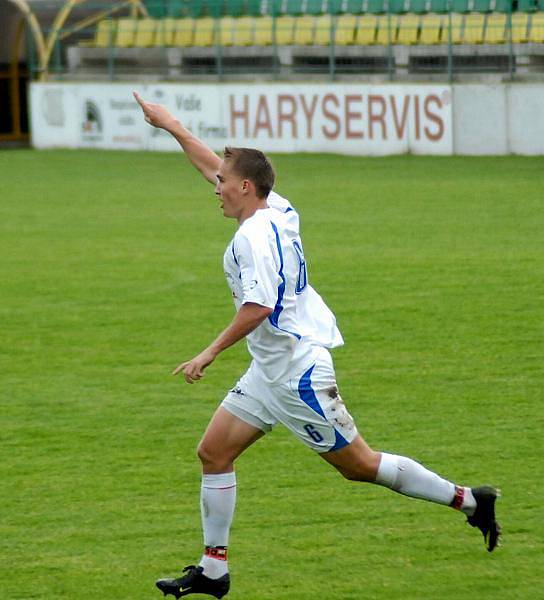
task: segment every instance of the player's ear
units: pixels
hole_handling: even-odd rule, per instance
[[[249,193],[251,188],[251,182],[247,179],[243,179],[242,182],[242,192],[245,193]]]

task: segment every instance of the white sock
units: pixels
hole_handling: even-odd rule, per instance
[[[382,453],[381,459],[375,483],[411,497],[423,499],[440,504],[452,506],[461,510],[467,514],[473,514],[476,504],[470,488],[460,487],[430,471],[412,459],[400,456]]]
[[[203,555],[199,565],[203,567],[205,576],[212,578],[218,578],[228,572],[228,562],[226,558],[226,549],[228,545],[230,527],[233,519],[236,497],[236,479],[235,472],[220,474],[206,474],[202,475],[201,499],[201,513],[205,547],[211,549],[218,548],[225,549],[225,552],[209,552]]]
[[[462,487],[463,493],[462,502],[459,509],[464,513],[469,516],[473,515],[476,509],[477,504],[470,487]]]

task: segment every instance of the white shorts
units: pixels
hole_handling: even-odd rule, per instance
[[[318,348],[315,363],[302,373],[282,383],[268,384],[263,381],[253,364],[223,400],[222,406],[232,414],[265,432],[269,431],[279,422],[286,426],[305,444],[320,453],[342,449],[357,437],[357,429],[338,392],[332,358],[329,352],[323,348]]]

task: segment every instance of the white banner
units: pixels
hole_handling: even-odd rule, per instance
[[[144,150],[178,150],[178,145],[165,132],[154,129],[145,123],[139,107],[132,97],[132,90],[137,89],[146,100],[166,105],[181,122],[215,150],[222,150],[225,145],[248,146],[271,152],[325,152],[359,155],[382,155],[408,152],[422,154],[453,154],[451,87],[446,85],[280,84],[217,85],[209,84],[120,84],[32,83],[30,96],[33,145],[38,148],[64,147],[81,148],[87,147]]]

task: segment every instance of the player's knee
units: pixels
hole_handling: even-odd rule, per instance
[[[342,476],[347,480],[352,481],[356,481],[357,479],[356,475],[354,471],[352,471],[337,467],[337,469]]]
[[[210,463],[213,463],[215,458],[215,454],[212,449],[209,445],[202,441],[201,441],[197,448],[197,455],[202,464],[206,465]]]
[[[352,481],[367,482],[371,482],[375,481],[376,476],[379,463],[379,454],[371,451],[360,456],[357,460],[352,462],[349,466],[344,466],[338,469],[345,479]]]
[[[367,482],[373,481],[375,477],[371,475],[368,471],[360,469],[356,470],[348,470],[350,471],[344,470],[340,471],[344,478],[350,481]]]
[[[197,455],[202,464],[203,468],[209,471],[210,470],[217,472],[225,472],[231,466],[231,462],[229,458],[224,456],[224,453],[221,452],[211,444],[201,440],[197,448]]]

